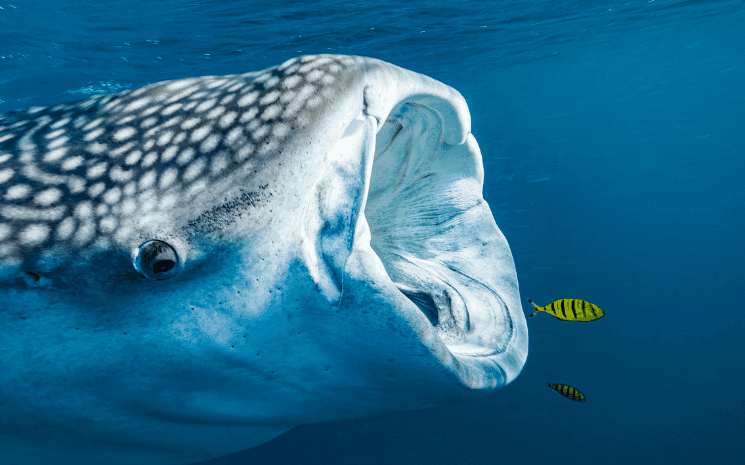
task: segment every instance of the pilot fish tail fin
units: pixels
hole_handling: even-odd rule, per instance
[[[545,311],[545,309],[544,308],[539,306],[536,304],[530,299],[528,299],[528,302],[532,304],[534,308],[534,310],[530,315],[529,313],[529,317],[533,317],[535,313],[543,311]]]

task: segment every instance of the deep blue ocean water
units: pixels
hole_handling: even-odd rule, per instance
[[[679,463],[745,463],[741,445],[745,426],[745,320],[743,316],[745,201],[745,2],[708,0],[538,1],[303,2],[299,1],[104,1],[0,0],[0,111],[78,99],[172,78],[246,72],[272,66],[303,53],[340,53],[376,57],[435,78],[461,91],[470,106],[475,136],[483,152],[486,174],[484,195],[513,250],[522,296],[544,304],[561,297],[583,298],[601,306],[608,316],[593,324],[565,324],[542,313],[529,321],[530,355],[522,374],[510,386],[481,399],[389,416],[299,427],[257,448],[208,462],[214,464],[386,464]],[[546,387],[547,382],[577,385],[589,398],[584,404],[568,402]]]

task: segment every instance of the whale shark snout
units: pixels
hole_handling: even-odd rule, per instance
[[[1,369],[0,397],[5,413],[0,419],[0,460],[4,463],[186,463],[259,445],[298,424],[329,421],[417,408],[503,386],[518,376],[527,356],[527,333],[511,251],[482,196],[484,177],[480,149],[471,133],[468,107],[459,92],[432,79],[370,58],[325,55],[296,58],[272,69],[246,74],[169,81],[77,102],[13,112],[0,116],[0,296],[9,306],[0,316]]]

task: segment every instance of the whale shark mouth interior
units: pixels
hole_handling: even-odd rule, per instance
[[[488,356],[504,352],[512,336],[512,323],[507,307],[489,279],[493,256],[482,252],[488,248],[501,247],[503,239],[481,194],[482,184],[481,158],[475,140],[458,145],[450,145],[443,141],[444,123],[441,114],[430,107],[413,102],[401,102],[392,110],[376,136],[375,153],[365,214],[371,233],[370,246],[382,262],[389,277],[398,290],[421,311],[450,352],[457,356]]]

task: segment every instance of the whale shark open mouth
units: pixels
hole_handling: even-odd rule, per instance
[[[413,306],[403,305],[400,312],[410,312],[413,307],[425,317],[436,338],[423,338],[437,357],[468,387],[493,387],[505,384],[516,376],[522,365],[522,353],[513,360],[507,349],[517,339],[510,307],[520,309],[514,265],[507,242],[497,227],[488,206],[482,197],[483,171],[480,152],[475,140],[469,133],[464,142],[449,144],[444,138],[446,120],[437,109],[413,101],[404,101],[394,106],[375,136],[375,151],[364,214],[369,230],[369,245],[383,264],[388,279]],[[485,370],[484,363],[494,368]]]

